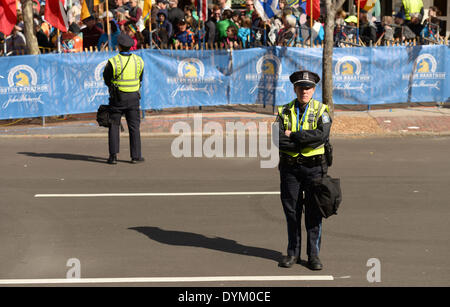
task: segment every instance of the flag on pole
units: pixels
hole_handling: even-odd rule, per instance
[[[141,18],[137,21],[136,26],[139,32],[142,32],[145,28],[145,24],[146,22],[151,16],[152,3],[151,0],[144,0],[144,4],[142,12]],[[151,29],[151,23],[150,25],[150,31]]]
[[[208,10],[208,1],[206,0],[196,0],[197,8],[197,14],[199,18],[199,20],[203,20],[205,23],[208,17],[207,8]]]
[[[68,20],[67,15],[64,8],[64,0],[48,0],[46,1],[44,17],[46,21],[54,27],[58,29],[63,32],[68,32]]]
[[[355,4],[358,8],[358,6],[361,8],[363,8],[367,1],[368,0],[354,0]]]
[[[17,11],[16,0],[0,0],[0,32],[1,32],[6,36],[10,35],[17,21]]]
[[[265,21],[279,14],[280,12],[279,4],[279,0],[254,0],[254,5],[255,9],[261,17],[263,21]]]
[[[360,8],[365,10],[368,11],[372,9],[376,4],[376,3],[378,0],[355,0],[355,4],[358,5],[358,1],[359,1],[360,7]]]
[[[93,9],[94,5],[94,0],[83,0],[82,3],[80,18],[82,20],[83,20],[88,17],[92,16]]]
[[[306,14],[309,16],[312,17],[313,20],[315,20],[319,19],[320,15],[320,0],[307,0],[306,10]],[[312,12],[312,16],[311,16],[311,12]],[[311,7],[312,4],[312,9]]]
[[[381,6],[379,0],[377,0],[375,3],[375,5],[371,12],[373,16],[378,17],[382,16],[381,15]]]
[[[151,13],[152,5],[152,1],[150,0],[144,0],[144,4],[142,14],[142,18],[143,16],[144,21],[150,17]]]

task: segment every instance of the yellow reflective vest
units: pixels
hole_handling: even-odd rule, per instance
[[[323,103],[313,99],[311,99],[304,111],[302,118],[297,121],[297,114],[295,104],[296,98],[288,104],[278,107],[278,113],[282,120],[284,125],[285,130],[289,130],[293,132],[304,130],[312,130],[317,129],[317,124],[318,120],[326,110],[329,113],[328,106],[323,104]],[[324,144],[322,144],[316,148],[308,147],[302,148],[300,153],[291,152],[279,150],[291,156],[296,157],[300,154],[306,157],[317,155],[325,154]]]
[[[134,54],[126,56],[119,54],[109,59],[109,61],[113,68],[113,78],[112,83],[117,86],[120,91],[125,92],[134,92],[139,91],[140,87],[140,76],[143,70],[144,66],[144,62],[141,57]]]
[[[405,19],[407,20],[411,20],[411,18],[410,14],[413,13],[420,13],[421,10],[423,6],[423,1],[421,0],[402,0],[403,6],[405,10]]]

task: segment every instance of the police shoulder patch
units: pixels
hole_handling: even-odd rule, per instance
[[[330,123],[330,121],[331,121],[329,116],[327,112],[324,112],[322,115],[322,123],[327,124],[325,123]]]

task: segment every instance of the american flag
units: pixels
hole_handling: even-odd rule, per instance
[[[206,21],[208,17],[208,0],[196,0],[197,8],[197,14],[200,20]]]

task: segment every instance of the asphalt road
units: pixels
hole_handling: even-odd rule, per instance
[[[324,221],[321,257],[325,269],[316,273],[299,264],[289,269],[277,267],[277,262],[286,249],[287,233],[279,195],[192,195],[81,197],[34,197],[38,194],[243,192],[279,192],[279,176],[277,168],[261,169],[259,158],[176,158],[170,153],[173,139],[143,138],[143,150],[147,162],[136,165],[128,164],[128,141],[123,137],[119,164],[112,166],[106,164],[107,140],[100,138],[40,138],[0,139],[0,279],[64,279],[73,266],[67,265],[69,259],[79,259],[81,278],[257,276],[333,276],[333,280],[323,281],[223,281],[120,283],[114,285],[177,286],[293,286],[450,286],[450,205],[450,137],[395,137],[397,138],[334,139],[335,163],[328,173],[342,179],[343,199],[339,214]],[[373,267],[366,265],[371,258],[379,259],[380,282],[368,283],[367,273]],[[306,259],[304,246],[301,257]]]

